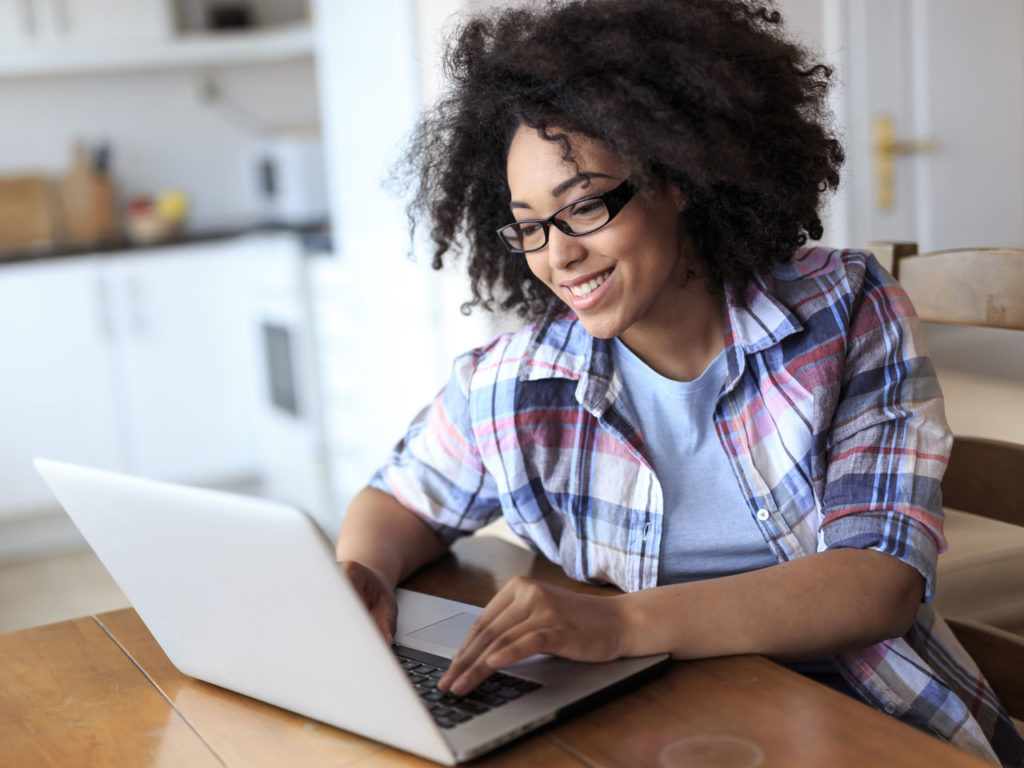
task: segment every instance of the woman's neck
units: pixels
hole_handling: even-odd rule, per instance
[[[699,377],[724,347],[724,294],[719,291],[711,292],[702,279],[696,278],[689,281],[673,294],[673,301],[663,301],[643,321],[628,328],[619,338],[633,353],[660,375],[679,381],[690,381]]]

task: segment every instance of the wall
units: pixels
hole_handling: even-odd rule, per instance
[[[429,269],[429,249],[421,242],[410,244],[402,197],[381,186],[398,155],[421,107],[436,98],[442,86],[438,65],[444,29],[453,24],[453,16],[500,4],[493,0],[383,0],[373,3],[343,3],[321,0],[313,4],[318,36],[317,57],[337,259],[317,265],[315,279],[325,403],[338,522],[348,501],[368,480],[417,411],[444,385],[453,356],[516,324],[515,318],[496,318],[479,311],[467,318],[457,311],[468,296],[467,282],[457,267],[439,274]],[[803,35],[820,37],[821,18],[818,0],[788,0],[787,21]]]
[[[189,227],[200,230],[250,223],[260,215],[261,204],[256,185],[253,156],[264,134],[319,122],[314,63],[309,60],[225,69],[214,75],[221,91],[236,108],[206,103],[201,99],[203,74],[189,71],[68,75],[0,80],[0,176],[25,172],[61,175],[70,162],[70,147],[76,139],[111,141],[113,149],[113,165],[122,198],[177,187],[189,194],[194,205]]]
[[[437,94],[436,50],[439,40],[437,29],[460,4],[451,0],[420,2],[393,0],[353,4],[322,0],[314,4],[318,35],[317,56],[336,258],[316,264],[314,277],[326,419],[338,521],[346,504],[382,463],[417,411],[433,397],[446,380],[453,356],[492,334],[486,319],[480,312],[466,319],[457,310],[468,294],[461,273],[437,273],[429,268],[429,253],[422,242],[411,243],[404,208],[407,191],[384,187],[389,171],[398,158],[422,105]]]

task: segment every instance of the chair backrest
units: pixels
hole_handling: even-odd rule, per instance
[[[868,247],[899,281],[910,297],[920,318],[927,322],[1024,330],[1024,249],[991,248],[950,250],[919,254],[914,243],[871,243]]]
[[[1024,527],[1024,445],[973,437],[955,436],[947,470],[942,481],[943,504],[950,508]]]
[[[919,254],[914,243],[875,243],[868,246],[908,293],[920,318],[926,322],[1024,330],[1024,249],[965,249]],[[955,510],[1024,527],[1024,445],[1008,442],[956,435],[942,487],[944,505]],[[1024,637],[963,617],[945,617],[958,639],[975,660],[1012,716],[1024,721]]]

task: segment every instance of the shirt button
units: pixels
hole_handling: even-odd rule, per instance
[[[895,713],[897,708],[893,702],[886,702],[884,706],[884,711],[889,714]]]
[[[769,519],[770,513],[765,509],[763,508],[758,510],[756,514],[757,518],[761,521],[765,521]]]

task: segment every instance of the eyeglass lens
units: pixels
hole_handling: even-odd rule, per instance
[[[501,235],[511,247],[517,250],[530,251],[544,247],[547,241],[549,221],[567,234],[576,235],[586,234],[603,226],[610,220],[609,208],[601,198],[589,198],[572,203],[556,212],[549,220],[518,223],[509,225],[500,230]]]

